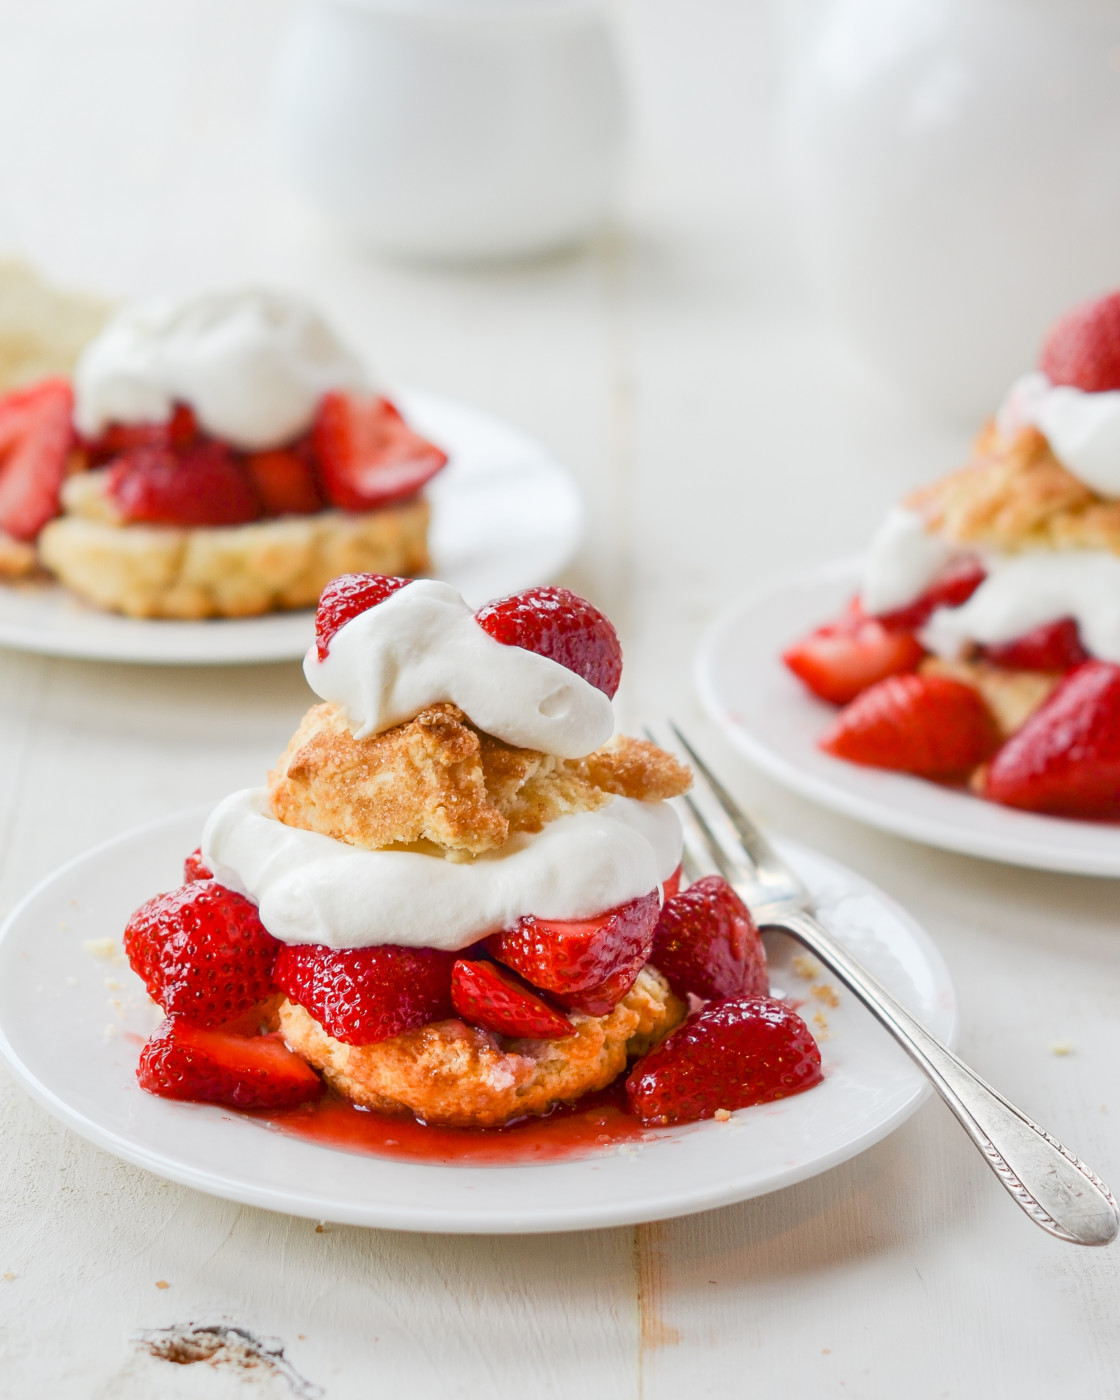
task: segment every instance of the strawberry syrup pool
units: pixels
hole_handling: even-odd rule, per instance
[[[584,1097],[573,1106],[556,1109],[545,1118],[528,1119],[502,1128],[466,1129],[426,1125],[412,1118],[392,1117],[357,1107],[343,1099],[329,1094],[314,1104],[283,1112],[259,1112],[251,1114],[275,1130],[341,1150],[438,1165],[485,1166],[518,1166],[591,1156],[623,1144],[653,1141],[658,1136],[627,1110],[621,1084]]]

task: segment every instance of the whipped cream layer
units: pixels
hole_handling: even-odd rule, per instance
[[[248,789],[230,795],[210,815],[202,840],[202,856],[218,881],[256,902],[265,928],[281,942],[347,948],[391,944],[459,950],[483,936],[514,925],[524,915],[563,920],[586,919],[651,892],[674,872],[682,856],[680,821],[670,805],[616,797],[604,809],[559,818],[538,833],[513,835],[503,846],[468,863],[454,863],[433,855],[403,850],[361,850],[320,834],[286,826],[271,816],[267,789]]]
[[[1074,387],[1052,385],[1044,373],[1033,371],[1019,378],[1007,393],[997,415],[997,426],[1004,437],[1012,437],[1025,426],[1033,425],[1043,433],[1054,453],[1070,472],[1102,496],[1120,498],[1120,391],[1088,393]]]
[[[97,436],[109,423],[165,422],[177,400],[190,405],[203,429],[243,450],[261,450],[281,445],[309,429],[321,396],[330,389],[361,389],[367,385],[361,363],[315,310],[296,297],[260,289],[245,289],[180,299],[161,298],[137,303],[121,310],[83,352],[74,371],[75,424],[85,436]]]
[[[526,649],[496,641],[476,621],[473,612],[453,586],[433,580],[415,580],[347,623],[330,640],[327,658],[321,662],[313,645],[305,656],[304,671],[309,685],[322,699],[342,705],[356,739],[375,734],[407,721],[432,704],[447,702],[457,704],[478,728],[512,745],[567,758],[584,757],[606,742],[614,732],[613,709],[609,697],[560,663]]]
[[[907,607],[925,592],[953,556],[954,547],[941,536],[929,531],[920,515],[904,507],[893,507],[873,539],[865,567],[860,596],[864,611],[874,616]]]

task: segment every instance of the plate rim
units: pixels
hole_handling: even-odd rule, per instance
[[[853,583],[865,556],[854,554],[797,570],[787,570],[768,578],[723,608],[703,631],[693,657],[693,681],[704,711],[738,752],[783,786],[825,808],[892,835],[901,835],[919,844],[994,862],[1037,870],[1102,878],[1120,878],[1120,827],[1117,831],[1117,852],[1114,858],[1087,851],[1083,857],[1047,847],[1044,834],[1057,822],[1063,831],[1084,824],[1071,819],[1000,809],[998,804],[984,803],[982,807],[1021,822],[1038,823],[1035,844],[1026,848],[1014,834],[980,832],[911,812],[901,803],[870,798],[801,768],[745,726],[733,720],[713,678],[716,657],[728,635],[745,616],[765,602],[794,589],[853,577]],[[882,773],[885,791],[895,792],[895,785],[923,782],[903,774]],[[963,813],[981,800],[964,794],[946,793],[961,802]]]
[[[928,1079],[918,1083],[908,1099],[857,1137],[746,1189],[732,1179],[682,1192],[670,1190],[630,1206],[606,1201],[590,1206],[574,1200],[532,1215],[477,1212],[474,1217],[438,1211],[406,1204],[380,1208],[377,1201],[353,1202],[355,1208],[340,1211],[336,1200],[315,1196],[303,1185],[297,1197],[276,1187],[241,1182],[139,1144],[68,1103],[25,1065],[0,1019],[0,1060],[30,1097],[65,1126],[103,1150],[157,1176],[222,1199],[298,1217],[375,1228],[458,1235],[545,1234],[625,1226],[677,1218],[764,1196],[820,1175],[872,1148],[906,1122],[934,1092]],[[936,943],[914,915],[857,871],[803,843],[778,837],[791,850],[803,849],[818,861],[867,887],[906,931],[936,982],[948,1026],[944,1043],[955,1044],[959,1028],[959,1000],[950,972]],[[135,826],[83,850],[43,877],[17,903],[0,924],[0,946],[10,937],[24,913],[56,884],[113,848],[124,848],[140,837],[202,820],[210,805],[188,808]],[[445,1165],[402,1161],[396,1164],[434,1173],[449,1170]],[[719,1131],[712,1122],[687,1126],[694,1131]],[[547,1163],[519,1169],[547,1170]],[[519,1170],[516,1166],[491,1168],[497,1171]]]

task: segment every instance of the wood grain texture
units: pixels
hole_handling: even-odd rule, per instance
[[[726,598],[773,572],[862,547],[879,511],[910,485],[956,462],[966,442],[871,381],[812,312],[795,273],[780,181],[770,158],[775,62],[761,7],[721,0],[630,0],[623,8],[638,133],[624,221],[585,252],[531,265],[471,272],[380,264],[309,212],[287,188],[267,142],[268,81],[290,4],[275,0],[0,0],[0,246],[31,254],[52,275],[116,295],[258,279],[296,286],[322,303],[385,375],[477,403],[531,430],[578,474],[589,504],[588,542],[565,582],[597,599],[620,622],[628,665],[620,700],[629,721],[671,710],[697,734],[735,792],[762,820],[856,867],[915,912],[941,944],[960,989],[965,1056],[1115,1182],[1120,1176],[1115,1080],[1120,1018],[1115,885],[1020,871],[925,850],[817,810],[748,770],[697,715],[688,669],[698,632]],[[121,1164],[66,1132],[0,1075],[0,1393],[16,1400],[226,1400],[297,1393],[276,1366],[160,1360],[138,1336],[180,1325],[235,1326],[283,1346],[286,1363],[327,1399],[586,1396],[624,1400],[739,1395],[925,1400],[983,1395],[1111,1400],[1120,1390],[1116,1252],[1076,1252],[1023,1222],[936,1104],[856,1161],[771,1197],[677,1222],[551,1238],[441,1238],[316,1225],[211,1199]],[[66,858],[128,827],[261,779],[310,699],[295,665],[220,671],[86,665],[0,653],[0,909]]]

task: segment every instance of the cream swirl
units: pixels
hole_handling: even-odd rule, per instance
[[[1033,371],[1021,377],[1011,386],[997,414],[997,426],[1004,437],[1012,437],[1025,425],[1034,425],[1044,434],[1051,448],[1063,465],[1094,491],[1106,497],[1120,498],[1120,391],[1089,393],[1071,386],[1055,385],[1041,371]]]
[[[311,688],[323,699],[343,706],[355,737],[362,738],[401,724],[435,703],[457,704],[478,728],[510,744],[566,758],[584,757],[606,742],[615,730],[611,699],[561,663],[521,647],[499,643],[478,624],[470,607],[451,585],[433,580],[416,580],[345,624],[331,639],[326,659],[320,662],[314,645],[305,656],[304,671]]]
[[[586,919],[648,893],[672,874],[681,860],[680,823],[671,805],[616,797],[603,809],[559,818],[537,833],[516,833],[500,848],[462,864],[410,850],[361,850],[324,835],[286,826],[271,816],[266,789],[248,789],[230,795],[211,813],[202,838],[202,856],[218,881],[258,903],[263,926],[282,943],[354,948],[388,943],[457,950],[530,914],[558,920]]]
[[[94,437],[110,423],[165,422],[177,400],[189,404],[204,430],[244,450],[261,450],[285,443],[309,428],[322,395],[333,388],[363,389],[366,382],[361,363],[315,310],[296,297],[259,289],[244,289],[180,299],[163,298],[137,303],[120,311],[82,353],[74,372],[75,422],[80,432]]]

